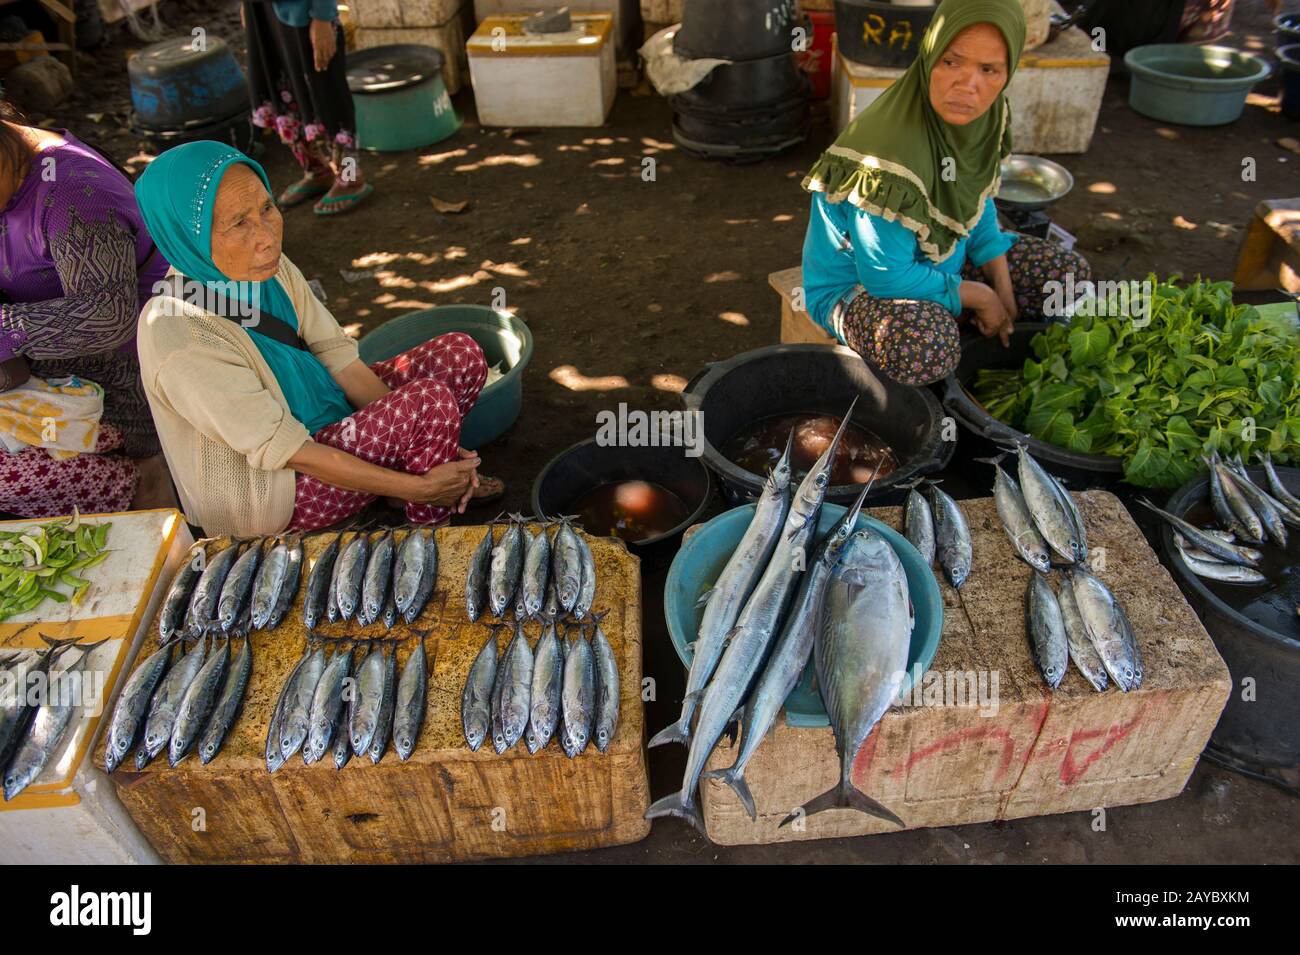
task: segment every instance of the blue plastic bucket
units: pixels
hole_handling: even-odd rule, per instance
[[[1276,51],[1280,66],[1281,106],[1282,113],[1291,119],[1300,119],[1300,43],[1279,47]]]
[[[447,305],[416,311],[391,320],[364,336],[359,343],[360,357],[368,364],[392,358],[435,337],[452,332],[465,332],[478,343],[489,366],[503,363],[504,376],[484,387],[474,407],[462,423],[460,444],[469,449],[477,449],[497,438],[515,422],[522,406],[522,374],[533,353],[533,336],[524,322],[508,312],[478,305]]]
[[[364,49],[349,56],[347,80],[355,104],[358,143],[361,148],[383,152],[400,151],[428,146],[448,138],[461,126],[461,119],[454,109],[441,72],[444,59],[441,50],[416,44],[395,44]]]
[[[749,504],[729,510],[700,527],[686,539],[671,566],[665,585],[665,616],[672,643],[682,663],[688,667],[693,653],[686,643],[695,640],[704,609],[696,605],[701,594],[713,585],[747,529],[757,505]],[[901,534],[875,519],[860,514],[856,528],[868,527],[885,537],[903,563],[915,616],[906,674],[899,695],[910,692],[917,672],[924,673],[931,664],[940,643],[943,624],[943,604],[936,577],[919,553]],[[787,725],[798,727],[824,727],[830,723],[821,698],[813,686],[815,668],[811,662],[785,703]],[[827,503],[822,507],[818,524],[818,539],[825,535],[844,514],[845,506]]]

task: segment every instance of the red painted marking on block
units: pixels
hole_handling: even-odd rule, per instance
[[[1069,786],[1079,780],[1098,759],[1131,733],[1142,719],[1149,707],[1145,706],[1128,722],[1120,725],[1113,725],[1105,729],[1076,731],[1072,733],[1060,770],[1060,779],[1063,784]],[[1105,734],[1106,739],[1079,763],[1075,762],[1075,748],[1078,743],[1092,740]]]
[[[1014,737],[1003,727],[972,727],[950,734],[927,746],[912,752],[904,762],[900,763],[897,772],[909,771],[919,763],[940,752],[959,747],[971,741],[989,739],[1000,742],[1002,749],[1002,756],[995,779],[1000,780],[1010,768],[1014,756],[1015,746]]]
[[[856,781],[866,781],[876,748],[881,732],[881,726],[879,722],[870,733],[855,757],[850,778]]]

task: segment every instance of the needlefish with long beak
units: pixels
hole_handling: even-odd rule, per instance
[[[693,650],[681,713],[677,721],[655,735],[647,744],[651,747],[670,742],[690,743],[692,717],[722,654],[726,637],[757,584],[775,549],[790,507],[791,457],[794,433],[792,428],[784,452],[769,473],[747,529],[714,585],[699,598],[705,607]]]
[[[696,798],[698,783],[708,757],[743,700],[777,632],[806,564],[804,558],[814,537],[820,511],[828,486],[836,451],[853,413],[852,404],[828,447],[809,470],[794,495],[776,547],[758,583],[726,638],[726,648],[702,699],[698,721],[690,746],[682,790],[653,803],[646,812],[647,819],[673,814],[688,821],[707,836]]]

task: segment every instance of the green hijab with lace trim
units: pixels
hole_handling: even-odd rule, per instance
[[[963,127],[941,120],[929,102],[930,71],[959,33],[974,24],[989,23],[1001,32],[1008,48],[1008,85],[1025,46],[1026,24],[1020,0],[942,0],[921,42],[917,57],[904,73],[848,126],[819,159],[801,183],[806,190],[823,192],[829,202],[847,201],[863,211],[900,223],[916,235],[921,250],[933,262],[943,261],[980,218],[985,202],[999,186],[1001,158],[1011,153],[1010,112],[1004,90],[986,113]],[[955,177],[946,180],[942,174],[948,157],[955,161]]]

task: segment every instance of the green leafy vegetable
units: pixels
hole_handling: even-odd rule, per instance
[[[1076,315],[1069,325],[1053,325],[1034,336],[1023,369],[988,369],[977,372],[971,392],[992,416],[1047,442],[1078,452],[1123,458],[1126,480],[1139,486],[1176,487],[1203,468],[1199,456],[1214,451],[1229,455],[1239,452],[1247,460],[1267,450],[1278,463],[1300,464],[1300,336],[1290,327],[1261,317],[1253,307],[1233,304],[1231,283],[1197,281],[1184,286],[1150,276],[1150,310],[1136,318],[1131,314]]]

